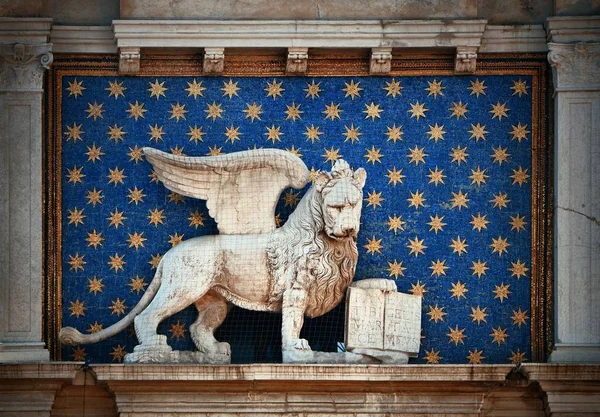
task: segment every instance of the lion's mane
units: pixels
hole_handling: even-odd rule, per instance
[[[322,209],[323,195],[333,186],[337,179],[333,179],[321,193],[313,186],[303,198],[284,226],[277,230],[267,250],[267,254],[272,270],[272,274],[269,305],[280,305],[288,276],[297,280],[286,285],[301,286],[308,291],[308,300],[305,314],[309,317],[317,317],[329,311],[339,304],[354,276],[358,255],[356,243],[353,239],[332,239],[323,231],[324,225]],[[300,282],[301,277],[294,272],[300,268],[308,268],[310,282]]]

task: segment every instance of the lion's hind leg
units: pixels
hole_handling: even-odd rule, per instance
[[[230,345],[225,342],[218,342],[214,336],[214,332],[224,321],[228,312],[228,304],[224,297],[210,290],[209,292],[195,302],[199,314],[197,319],[190,327],[191,336],[195,344],[199,351],[209,355],[225,356],[230,357]]]

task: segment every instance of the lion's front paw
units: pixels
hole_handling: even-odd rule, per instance
[[[285,345],[284,350],[289,351],[311,351],[310,345],[306,339],[294,339],[289,343]]]

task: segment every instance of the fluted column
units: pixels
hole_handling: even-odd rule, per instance
[[[42,341],[42,133],[43,74],[52,62],[51,45],[47,43],[52,19],[14,18],[0,18],[0,362],[20,362],[49,360],[49,355]]]
[[[555,93],[554,101],[555,105],[555,199],[554,203],[555,223],[555,286],[554,290],[555,306],[555,348],[550,358],[550,362],[600,362],[600,66],[600,16],[590,17],[571,17],[549,18],[546,24],[548,35],[549,61],[552,67]]]

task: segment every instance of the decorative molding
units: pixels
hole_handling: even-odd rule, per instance
[[[455,60],[455,73],[461,74],[470,73],[474,73],[476,69],[477,49],[476,47],[457,47],[456,51]]]
[[[581,42],[573,44],[552,43],[552,42],[547,44],[550,51],[548,54],[548,59],[553,69],[554,86],[556,91],[568,91],[572,90],[585,91],[593,91],[600,90],[600,43],[587,43]]]
[[[54,25],[50,33],[50,41],[53,45],[53,53],[74,53],[97,54],[117,54],[117,47],[112,28],[109,26],[66,26]]]
[[[546,33],[542,25],[488,25],[485,30],[482,39],[481,47],[479,49],[479,53],[526,53],[547,52],[548,48],[546,42]]]
[[[140,69],[140,63],[141,55],[140,48],[132,47],[123,47],[119,49],[119,70],[120,74],[129,75],[137,74]]]
[[[53,60],[53,56],[50,51],[52,46],[51,44],[30,45],[28,44],[17,43],[10,45],[0,44],[0,59],[2,62],[0,65],[0,91],[41,91],[43,82],[43,74],[44,70],[49,68]]]
[[[17,43],[30,44],[43,44],[48,42],[48,38],[52,24],[52,18],[33,18],[29,17],[19,18],[0,17],[0,44],[13,44]]]
[[[594,42],[600,42],[600,16],[582,16],[574,17],[567,16],[563,17],[549,17],[546,21],[545,25],[547,33],[547,41],[554,43]]]
[[[208,47],[204,49],[203,72],[206,74],[218,75],[223,73],[224,67],[224,48]]]
[[[391,69],[392,51],[392,47],[380,47],[371,49],[370,66],[370,74],[375,75],[384,75],[389,74]]]
[[[288,47],[286,66],[286,73],[289,74],[301,75],[306,73],[308,65],[308,48],[302,47]]]

